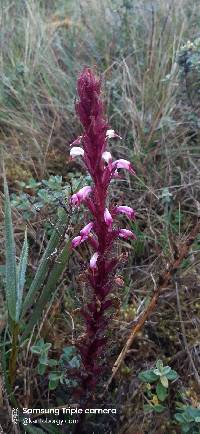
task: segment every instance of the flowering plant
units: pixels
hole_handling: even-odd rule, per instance
[[[87,272],[87,277],[91,290],[91,296],[88,303],[80,310],[86,325],[86,332],[76,343],[81,355],[84,371],[81,375],[82,379],[82,387],[85,393],[93,390],[97,383],[102,367],[100,363],[100,355],[106,342],[105,332],[109,319],[107,312],[112,306],[113,302],[109,295],[113,287],[113,278],[120,258],[113,257],[113,244],[118,237],[135,239],[135,234],[127,229],[117,227],[116,220],[117,216],[122,213],[131,219],[135,219],[135,212],[131,207],[124,205],[115,206],[109,203],[108,189],[112,179],[120,177],[118,169],[125,169],[134,175],[134,171],[130,162],[124,159],[113,161],[111,153],[106,149],[110,138],[121,138],[108,126],[103,113],[104,109],[101,97],[101,82],[89,68],[84,68],[78,80],[78,93],[79,99],[76,105],[76,111],[83,127],[83,135],[78,137],[71,145],[70,153],[71,157],[81,156],[93,182],[92,186],[86,185],[70,198],[72,206],[79,207],[82,203],[88,209],[91,216],[91,220],[86,225],[72,241],[72,247],[75,248],[85,241],[89,243],[93,251]]]

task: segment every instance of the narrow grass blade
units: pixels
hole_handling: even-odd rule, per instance
[[[26,428],[27,433],[34,434],[44,434],[47,432],[42,430],[44,429],[41,429],[37,427],[33,428],[35,427],[31,427],[30,423],[29,426],[27,423]]]
[[[69,240],[60,254],[56,262],[53,267],[48,279],[47,283],[44,288],[41,295],[36,304],[30,320],[26,326],[25,325],[25,330],[22,336],[22,339],[26,338],[40,319],[43,311],[50,300],[56,289],[58,281],[61,277],[68,262],[69,257],[71,250],[71,240]]]
[[[12,320],[16,321],[16,303],[17,285],[16,262],[16,254],[14,236],[12,221],[11,207],[10,203],[9,192],[6,178],[4,175],[4,185],[5,207],[5,239],[6,261],[6,297],[8,312]]]
[[[67,220],[67,215],[64,209],[60,208],[59,211],[59,216],[58,221],[53,232],[46,249],[44,253],[39,266],[30,287],[23,304],[22,311],[22,316],[24,316],[27,311],[33,303],[35,296],[37,292],[42,286],[45,280],[48,271],[50,260],[51,255],[57,247],[64,232],[66,226]]]
[[[7,365],[8,357],[8,349],[10,346],[10,340],[8,332],[10,326],[6,326],[4,332],[0,337],[0,343],[1,341],[0,348],[0,367],[4,382],[4,385],[7,396],[9,396],[9,400],[13,408],[18,408],[18,404],[15,396],[16,396],[9,381],[8,376],[8,369]]]
[[[20,315],[21,307],[22,303],[23,291],[25,283],[25,279],[27,266],[28,256],[28,247],[27,234],[27,230],[26,228],[24,239],[24,241],[21,253],[18,269],[18,273],[17,290],[17,296],[16,315],[16,319],[18,322]]]
[[[59,428],[52,424],[53,425],[48,424],[50,425],[46,427],[45,425],[41,424],[42,428],[44,425],[44,429],[47,429],[47,433],[50,434],[61,434],[61,432]]]
[[[5,265],[0,265],[0,276],[1,274],[3,278],[4,277],[6,273],[6,269]]]

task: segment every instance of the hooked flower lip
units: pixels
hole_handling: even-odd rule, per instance
[[[89,222],[80,232],[80,235],[76,236],[72,241],[71,243],[73,248],[75,248],[83,242],[88,239],[89,234],[94,225],[94,223],[93,222]]]
[[[124,159],[120,159],[115,161],[112,163],[112,169],[117,170],[115,169],[120,169],[120,168],[128,170],[129,172],[135,175],[135,172],[130,161]]]
[[[122,139],[123,138],[116,133],[115,132],[113,129],[108,129],[106,132],[106,137],[110,138],[108,139],[113,138],[118,138]]]
[[[93,222],[89,222],[80,232],[81,237],[85,239],[87,239],[84,237],[88,237],[88,235],[92,229],[94,225],[94,223]]]
[[[84,187],[80,189],[77,193],[73,194],[71,198],[71,204],[79,206],[87,197],[91,192],[92,190],[93,189],[89,186],[84,186]]]
[[[84,150],[80,147],[75,147],[77,146],[73,147],[72,147],[70,151],[70,155],[72,158],[80,155],[83,156],[84,156]]]
[[[90,260],[90,268],[93,270],[97,268],[97,260],[99,256],[99,253],[97,252],[95,252],[92,256]]]
[[[118,206],[115,208],[115,212],[118,213],[126,214],[130,219],[134,219],[136,215],[134,210],[132,210],[134,209],[128,206],[124,206],[120,205],[122,206]]]
[[[107,207],[104,212],[104,219],[105,223],[109,226],[112,225],[113,221],[112,215],[111,214],[109,210],[108,209]]]
[[[112,156],[110,152],[109,151],[105,151],[104,153],[103,151],[102,158],[108,165],[112,160]]]
[[[72,248],[76,248],[82,241],[82,237],[80,236],[78,236],[74,238],[71,243],[72,247]]]
[[[118,233],[118,236],[123,238],[126,239],[131,238],[136,240],[137,238],[135,234],[131,231],[126,229],[120,229]]]

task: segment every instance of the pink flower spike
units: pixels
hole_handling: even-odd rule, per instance
[[[70,155],[72,158],[78,156],[83,156],[84,154],[84,150],[80,147],[72,147],[70,151]]]
[[[107,208],[106,208],[104,212],[104,218],[105,222],[108,226],[112,225],[113,220],[112,216]]]
[[[118,236],[126,239],[130,238],[135,239],[137,239],[135,234],[131,231],[126,229],[120,229],[118,235]]]
[[[110,152],[109,151],[105,151],[104,153],[103,151],[102,158],[108,165],[112,160],[112,156]]]
[[[135,175],[135,172],[132,167],[131,163],[127,160],[123,159],[121,159],[114,161],[112,164],[112,168],[115,169],[120,169],[120,168],[128,170],[130,172]]]
[[[109,139],[112,138],[118,138],[122,139],[122,137],[115,133],[116,132],[112,129],[110,129],[106,131],[106,135]]]
[[[70,147],[76,145],[80,145],[82,141],[82,136],[78,136],[78,138],[69,145]]]
[[[93,270],[97,268],[97,260],[99,256],[99,253],[97,252],[95,252],[91,258],[90,261],[90,268]]]
[[[118,213],[122,213],[127,215],[130,219],[134,219],[135,217],[135,212],[131,207],[125,206],[117,206],[115,209],[116,212]]]
[[[81,238],[82,236],[82,241],[84,241],[87,237],[88,239],[88,236],[90,232],[94,225],[94,223],[92,222],[88,223],[80,232]]]
[[[82,241],[82,237],[80,236],[78,236],[74,238],[71,243],[72,247],[72,248],[76,248]]]
[[[81,202],[85,200],[90,193],[91,193],[92,189],[90,186],[86,186],[82,188],[78,191],[78,192],[72,195],[71,200],[72,205],[77,205],[78,207],[81,203]]]

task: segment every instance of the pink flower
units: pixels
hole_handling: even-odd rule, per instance
[[[91,193],[92,189],[90,186],[86,186],[82,188],[78,191],[78,192],[72,195],[71,200],[72,205],[76,205],[79,206],[87,197],[90,193]]]
[[[106,131],[106,135],[109,139],[112,138],[118,138],[122,139],[123,138],[118,135],[118,133],[117,135],[113,129],[110,129]]]
[[[93,270],[97,268],[97,260],[99,256],[99,253],[97,252],[95,252],[91,258],[90,261],[90,268]]]
[[[83,156],[84,154],[84,150],[80,147],[72,147],[70,151],[70,155],[72,158],[78,156]]]
[[[134,219],[135,217],[135,212],[131,207],[125,206],[118,206],[115,208],[115,212],[118,213],[122,213],[127,215],[130,219]]]
[[[72,247],[75,248],[83,242],[88,239],[89,234],[94,225],[94,223],[93,222],[89,222],[80,232],[80,235],[76,237],[72,240]]]
[[[88,223],[80,232],[81,238],[82,236],[82,241],[88,238],[88,236],[90,232],[94,225],[94,223],[92,222]]]
[[[136,235],[131,231],[126,229],[120,229],[118,235],[120,237],[127,239],[129,238],[136,239]]]
[[[112,225],[113,220],[112,216],[109,211],[107,207],[104,212],[104,218],[105,222],[108,226]]]
[[[103,151],[102,158],[105,162],[109,164],[112,160],[112,156],[110,152],[109,151],[105,151],[104,153]]]
[[[135,174],[135,172],[132,167],[131,163],[127,160],[123,159],[121,159],[114,161],[112,164],[112,169],[121,169],[119,168],[125,169],[132,173],[133,174]]]
[[[82,241],[82,237],[80,236],[78,236],[74,238],[71,243],[72,247],[72,248],[76,248]]]

